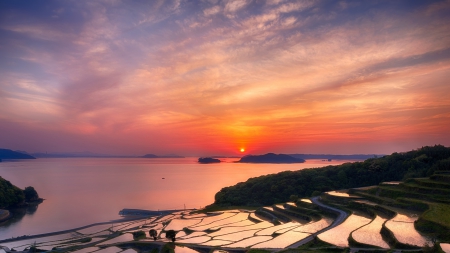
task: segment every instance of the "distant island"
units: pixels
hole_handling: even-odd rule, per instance
[[[325,154],[289,154],[287,155],[291,156],[295,158],[306,159],[323,159],[331,161],[332,160],[364,160],[372,158],[382,157],[386,155],[380,154],[359,154],[345,155]]]
[[[184,156],[174,155],[166,155],[160,156],[152,154],[147,154],[141,157],[142,158],[185,158]]]
[[[218,159],[210,157],[201,157],[198,159],[198,163],[206,164],[211,163],[218,163],[222,162]]]
[[[248,155],[241,158],[238,162],[241,163],[301,163],[305,162],[305,160],[300,158],[296,158],[289,155],[284,154],[280,154],[268,153],[264,155]]]
[[[36,158],[28,154],[21,151],[20,152],[11,150],[9,149],[0,149],[0,160],[5,159],[36,159]]]

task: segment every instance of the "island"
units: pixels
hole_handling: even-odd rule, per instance
[[[15,151],[8,149],[0,149],[0,160],[3,159],[36,159],[36,158],[22,151],[21,152]]]
[[[206,164],[211,163],[218,163],[222,162],[218,159],[210,157],[201,157],[198,159],[198,163]]]
[[[305,160],[300,158],[295,158],[291,156],[284,154],[280,154],[268,153],[264,155],[248,155],[241,158],[238,162],[241,163],[301,163],[305,162]]]

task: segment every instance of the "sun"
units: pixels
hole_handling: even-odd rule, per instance
[[[245,150],[246,149],[242,148],[241,147],[240,152],[245,152]]]

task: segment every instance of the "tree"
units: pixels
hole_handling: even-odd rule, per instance
[[[155,229],[151,229],[149,232],[150,237],[154,237],[153,238],[156,242],[157,235],[157,231]]]
[[[174,241],[175,243],[176,238],[175,240],[176,232],[173,230],[168,230],[166,233],[166,237],[167,239],[171,239],[173,243]]]
[[[25,199],[27,201],[34,201],[39,199],[38,193],[36,191],[32,186],[29,186],[24,189]]]
[[[141,231],[137,231],[132,233],[133,235],[134,240],[138,240],[142,238],[145,238],[145,232],[140,230]]]

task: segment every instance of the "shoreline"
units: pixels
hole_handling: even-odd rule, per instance
[[[141,216],[137,217],[134,217],[126,218],[115,220],[104,222],[94,223],[80,227],[64,230],[59,231],[40,234],[30,235],[25,235],[7,239],[0,240],[0,243],[5,243],[23,240],[37,238],[51,236],[73,232],[78,230],[87,228],[99,225],[111,224],[123,222],[128,221],[138,220],[142,219],[149,218],[149,216]]]

